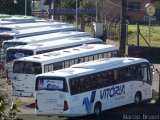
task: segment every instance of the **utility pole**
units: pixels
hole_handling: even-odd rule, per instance
[[[120,56],[125,56],[126,44],[126,22],[127,8],[127,0],[121,0],[121,16],[120,14],[121,18],[121,23],[120,38],[120,48],[119,46],[120,52]]]
[[[97,0],[96,1],[96,24],[98,21],[98,5]]]
[[[27,16],[27,0],[25,0],[25,16]]]
[[[55,8],[55,1],[53,0],[51,2],[51,9],[53,10],[52,19],[53,21],[55,17],[55,12],[54,14]]]
[[[78,32],[78,1],[76,0],[76,29]]]

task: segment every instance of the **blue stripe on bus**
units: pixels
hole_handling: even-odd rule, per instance
[[[91,113],[91,109],[92,110],[95,99],[96,91],[92,91],[90,99],[90,103],[89,100],[89,98],[87,97],[83,99],[83,105],[85,105],[86,109],[86,110],[88,114]]]

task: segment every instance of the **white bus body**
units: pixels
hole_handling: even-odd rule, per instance
[[[61,49],[65,49],[66,48],[79,46],[85,44],[103,44],[103,41],[97,38],[93,38],[86,36],[88,37],[72,37],[64,39],[47,42],[44,42],[36,44],[22,45],[24,46],[9,47],[7,50],[7,55],[6,64],[5,68],[6,68],[8,74],[7,79],[9,83],[10,83],[12,76],[12,71],[13,63],[12,61],[16,59],[23,58],[21,57],[26,57],[38,54],[46,53],[47,52],[56,51]]]
[[[50,26],[35,28],[26,29],[22,30],[18,30],[5,32],[1,32],[0,35],[0,40],[3,40],[1,41],[6,40],[20,38],[25,37],[32,36],[45,34],[58,32],[63,31],[76,31],[76,27],[74,26],[73,26],[66,24],[67,25],[62,25]]]
[[[10,47],[22,45],[35,44],[41,42],[45,42],[57,40],[63,39],[69,37],[76,37],[91,36],[90,34],[86,32],[74,31],[63,31],[65,32],[60,32],[45,34],[41,35],[33,36],[22,38],[10,40],[7,40],[2,42],[1,57],[2,61],[1,59],[2,62],[6,62],[6,51],[8,47]]]
[[[36,98],[35,103],[36,107],[35,112],[39,115],[52,115],[73,117],[74,116],[82,116],[86,115],[91,114],[99,115],[101,111],[110,109],[129,104],[134,103],[138,103],[145,100],[152,98],[152,89],[151,85],[152,79],[152,72],[148,61],[144,59],[138,58],[112,58],[108,59],[102,59],[84,63],[74,65],[69,68],[59,70],[42,74],[36,77],[36,89],[35,94]]]
[[[13,95],[28,96],[33,96],[33,95],[35,88],[34,84],[36,75],[39,74],[47,72],[52,71],[59,69],[65,68],[77,63],[103,58],[115,56],[117,55],[118,49],[115,45],[97,44],[90,44],[88,45],[84,45],[76,47],[69,48],[52,52],[36,55],[19,59],[14,61],[13,66],[13,80],[10,80],[14,83],[12,83],[13,89]]]
[[[0,26],[0,32],[5,32],[10,31],[21,30],[25,29],[36,28],[50,26],[64,25],[68,25],[70,24],[59,22],[36,22],[32,23],[23,23],[17,24],[3,25]]]

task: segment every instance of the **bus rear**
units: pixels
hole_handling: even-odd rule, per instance
[[[42,72],[42,68],[41,63],[35,62],[31,62],[19,61],[15,61],[13,67],[13,80],[11,80],[12,82],[12,89],[13,93],[12,94],[16,96],[33,96],[33,91],[35,90],[35,86],[33,81],[35,78],[37,74],[41,74]]]
[[[7,72],[7,76],[8,84],[12,83],[11,82],[13,70],[12,67],[13,69],[13,60],[14,60],[24,57],[32,56],[34,53],[32,50],[18,49],[8,49],[7,51],[7,55],[6,59],[5,68]]]
[[[69,115],[69,101],[67,101],[69,97],[69,94],[66,79],[62,77],[57,77],[49,76],[51,77],[43,76],[39,76],[36,78],[35,95],[35,113],[38,115],[49,115],[63,116],[65,115],[66,117],[68,113]]]

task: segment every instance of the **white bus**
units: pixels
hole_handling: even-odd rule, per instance
[[[47,42],[44,42],[36,44],[32,44],[20,46],[14,47],[9,47],[7,51],[7,56],[5,68],[6,68],[8,76],[7,77],[8,82],[10,83],[12,75],[12,69],[13,63],[12,61],[16,59],[23,58],[21,57],[26,57],[38,54],[46,53],[47,52],[56,51],[62,49],[73,47],[79,46],[83,44],[103,44],[103,41],[97,38],[93,38],[86,36],[88,37],[72,37],[64,39]]]
[[[64,25],[68,25],[70,24],[59,22],[35,22],[33,23],[24,23],[16,24],[2,25],[0,27],[0,32],[3,32],[12,31],[25,29],[36,28],[50,26]]]
[[[152,85],[151,87],[152,79],[152,72],[148,61],[144,59],[138,58],[126,58],[118,58],[102,59],[84,63],[79,63],[81,64],[74,65],[69,68],[59,70],[39,75],[36,78],[36,90],[35,94],[36,98],[35,103],[35,110],[36,114],[43,115],[52,115],[73,117],[74,116],[82,116],[90,114],[94,114],[98,116],[102,111],[121,106],[133,103],[139,104],[141,101],[146,100],[152,98]]]
[[[12,39],[22,38],[25,37],[38,35],[52,33],[63,31],[76,31],[76,27],[74,26],[72,26],[68,24],[64,25],[49,26],[36,28],[25,29],[23,30],[18,30],[3,32],[0,33],[0,41],[2,41]]]
[[[97,38],[93,38],[88,36],[78,37],[79,36],[75,37],[70,37],[58,40],[51,41],[47,42],[33,43],[35,44],[22,45],[14,47],[10,47],[7,49],[7,53],[6,62],[10,62],[16,59],[18,59],[22,57],[26,57],[38,54],[40,54],[44,53],[58,50],[67,48],[72,47],[81,46],[79,45],[88,44],[103,44],[103,41],[102,40]]]
[[[56,51],[32,56],[21,58],[17,60],[14,61],[13,66],[13,75],[11,79],[13,90],[13,95],[24,96],[33,96],[34,94],[33,95],[35,88],[35,78],[37,74],[39,74],[51,71],[68,67],[74,64],[76,64],[82,62],[94,60],[96,59],[109,57],[116,56],[118,51],[118,49],[115,45],[97,44],[90,44],[88,45],[86,44],[81,46],[64,49]]]
[[[69,37],[74,37],[91,36],[90,34],[86,32],[74,31],[66,31],[62,32],[52,33],[40,35],[27,37],[23,38],[16,39],[10,40],[6,40],[2,42],[1,57],[1,62],[4,62],[2,63],[6,62],[6,51],[8,47],[14,47],[12,46],[16,47],[14,46],[24,45],[33,44],[41,42],[45,42],[57,40],[62,39]]]

